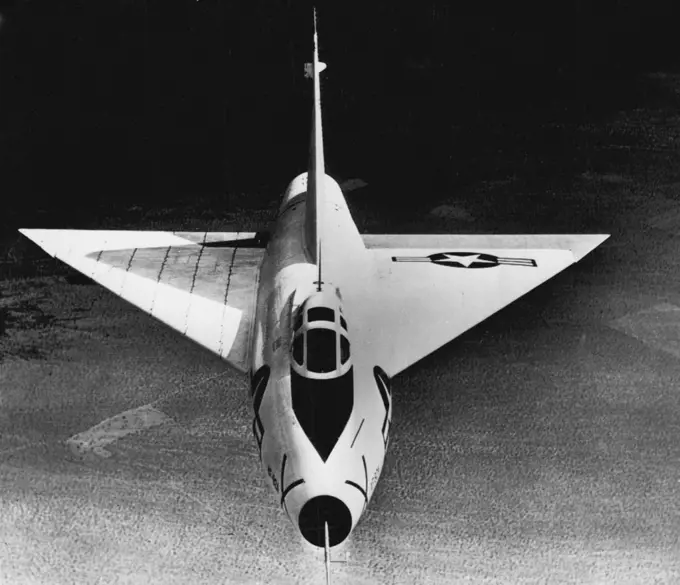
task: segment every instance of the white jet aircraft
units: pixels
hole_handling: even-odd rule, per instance
[[[326,65],[319,61],[315,18],[313,61],[304,67],[314,86],[309,169],[295,178],[284,193],[271,235],[240,232],[172,232],[21,229],[22,233],[51,254],[218,355],[241,371],[250,373],[254,418],[252,426],[264,471],[282,508],[306,541],[327,551],[347,539],[365,511],[378,481],[388,445],[392,413],[391,378],[588,254],[609,235],[360,235],[337,182],[325,173],[320,96],[320,75]]]

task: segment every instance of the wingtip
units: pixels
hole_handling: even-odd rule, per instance
[[[46,230],[37,229],[21,228],[17,230],[25,237],[36,243],[39,243],[40,234]]]
[[[611,234],[590,234],[586,235],[578,236],[577,240],[572,248],[572,252],[575,257],[575,262],[580,260],[599,246],[611,236]]]
[[[32,229],[22,228],[18,230],[22,235],[30,240],[36,245],[42,249],[52,257],[60,257],[64,251],[63,230],[37,229]],[[62,232],[62,238],[58,237]]]

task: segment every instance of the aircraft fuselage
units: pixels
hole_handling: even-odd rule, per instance
[[[271,236],[261,269],[252,342],[251,387],[255,412],[253,430],[267,477],[288,516],[308,542],[320,547],[324,545],[324,522],[328,522],[331,547],[342,542],[356,525],[372,495],[383,465],[391,419],[391,401],[388,378],[378,366],[365,360],[359,341],[352,339],[352,315],[346,314],[343,304],[342,275],[367,269],[365,250],[338,185],[330,176],[324,175],[325,253],[323,281],[319,286],[318,264],[310,262],[305,240],[307,172],[293,179],[283,197],[275,228]]]

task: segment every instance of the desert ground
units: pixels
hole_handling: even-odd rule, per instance
[[[579,263],[395,378],[392,439],[381,481],[360,525],[334,555],[333,584],[671,584],[680,582],[680,276],[676,263],[680,253],[680,121],[676,100],[620,112],[592,127],[578,128],[590,162],[547,184],[530,186],[511,175],[499,181],[480,181],[464,192],[441,194],[387,220],[380,210],[386,196],[374,182],[347,197],[364,231],[611,233],[610,239]],[[318,584],[324,581],[323,554],[305,545],[275,501],[259,466],[245,379],[212,355],[101,288],[76,280],[17,234],[6,237],[0,299],[5,319],[0,344],[0,578],[2,585],[245,583]],[[230,229],[227,223],[178,210],[157,210],[81,227],[173,229]],[[678,76],[658,74],[671,95],[680,96]],[[250,209],[228,218],[232,223],[259,210]]]

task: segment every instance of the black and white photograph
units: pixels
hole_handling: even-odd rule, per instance
[[[92,2],[19,0],[0,5],[0,585],[257,585],[678,585],[680,578],[680,46],[672,2],[609,1],[541,2],[295,2],[291,0],[96,0]]]

